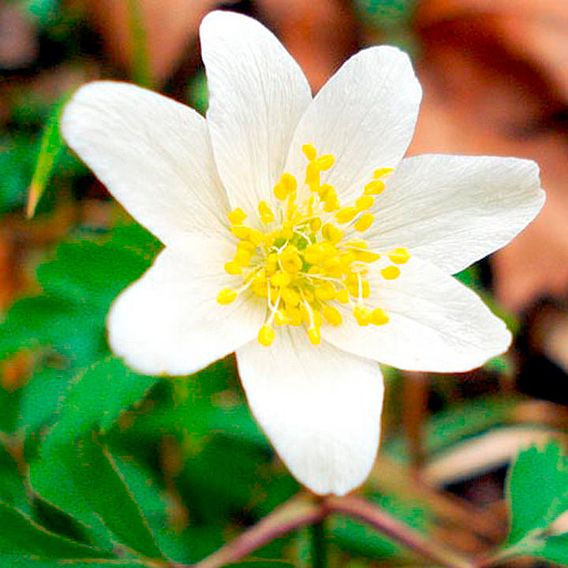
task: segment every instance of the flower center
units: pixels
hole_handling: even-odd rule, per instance
[[[304,327],[312,344],[321,343],[321,325],[339,326],[343,322],[342,305],[349,308],[359,325],[385,325],[390,319],[382,308],[369,304],[371,285],[369,278],[370,265],[381,259],[381,268],[376,271],[386,280],[396,279],[400,274],[399,265],[406,263],[411,256],[405,248],[397,248],[383,255],[371,250],[364,236],[374,222],[373,208],[376,198],[385,188],[384,178],[393,171],[389,168],[378,169],[353,204],[342,206],[332,185],[321,183],[321,172],[332,168],[335,160],[332,154],[318,155],[312,144],[305,144],[302,150],[307,159],[305,182],[306,190],[299,193],[297,179],[289,173],[283,174],[273,190],[277,205],[272,208],[265,200],[258,203],[258,228],[244,223],[248,216],[240,207],[229,213],[230,230],[237,240],[235,255],[225,266],[225,272],[240,279],[237,286],[221,290],[217,297],[218,304],[231,304],[239,294],[249,293],[266,301],[266,319],[258,334],[258,341],[265,346],[271,345],[275,338],[274,326],[290,325]]]

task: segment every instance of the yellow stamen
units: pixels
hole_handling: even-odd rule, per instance
[[[399,277],[400,273],[400,269],[398,267],[394,266],[390,266],[383,268],[381,271],[381,275],[387,280],[393,280]]]
[[[259,201],[252,221],[246,224],[247,213],[238,207],[228,214],[229,229],[235,238],[235,255],[224,264],[225,272],[235,279],[235,286],[218,291],[217,302],[223,305],[232,303],[245,290],[258,301],[265,303],[267,316],[257,335],[260,345],[269,346],[276,340],[275,327],[289,325],[303,328],[310,343],[321,344],[322,326],[340,326],[343,321],[340,305],[348,306],[356,322],[362,326],[387,324],[390,316],[379,306],[366,306],[370,298],[380,298],[381,281],[371,278],[370,265],[383,257],[391,263],[379,269],[384,280],[396,279],[401,273],[399,266],[408,262],[410,255],[404,247],[395,248],[382,254],[371,249],[364,237],[354,238],[356,232],[364,234],[374,223],[374,208],[381,203],[374,198],[386,188],[383,177],[392,172],[391,168],[379,168],[353,201],[341,204],[335,187],[327,183],[321,183],[322,173],[332,168],[336,158],[330,154],[319,155],[313,144],[305,144],[302,149],[307,161],[301,188],[292,174],[284,172],[272,190],[277,201]]]
[[[242,224],[247,217],[247,214],[240,208],[236,208],[230,212],[227,216],[227,217],[231,224],[236,225]]]
[[[365,213],[355,222],[354,227],[357,231],[362,232],[368,230],[371,226],[374,220],[373,214],[369,213]]]
[[[260,217],[262,224],[268,224],[274,222],[275,217],[273,212],[269,205],[268,205],[266,201],[260,201],[258,207]]]
[[[385,185],[383,181],[377,179],[370,182],[365,185],[364,190],[364,195],[378,195],[384,191]]]
[[[236,299],[237,295],[237,291],[227,288],[220,291],[217,296],[217,302],[222,305],[226,305],[232,303]]]
[[[269,347],[274,341],[275,337],[275,332],[273,328],[269,325],[265,324],[260,329],[258,335],[258,340],[261,345]]]
[[[347,223],[353,220],[356,215],[357,215],[358,211],[356,207],[350,206],[341,208],[335,215],[337,221],[341,224]]]
[[[396,264],[405,264],[410,258],[410,254],[406,248],[396,248],[388,254],[389,259]]]

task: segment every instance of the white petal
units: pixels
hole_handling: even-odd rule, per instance
[[[223,230],[222,222],[228,209],[228,203],[216,172],[206,122],[193,110],[170,99],[132,85],[110,82],[95,82],[82,87],[67,105],[62,120],[62,132],[69,145],[86,163],[128,212],[166,244],[176,242],[180,235],[195,232],[217,232]]]
[[[534,218],[544,203],[544,193],[540,188],[538,167],[533,161],[511,158],[433,155],[425,155],[405,159],[388,182],[387,189],[378,197],[375,228],[369,235],[372,247],[383,250],[398,246],[405,246],[418,256],[451,273],[456,273],[508,243]]]
[[[201,28],[202,56],[206,67],[210,98],[207,116],[219,170],[232,204],[254,211],[260,199],[270,198],[272,189],[282,173],[291,138],[300,117],[311,100],[309,85],[298,65],[272,33],[253,19],[230,12],[212,12],[204,19]]]
[[[253,341],[236,352],[241,379],[253,412],[288,468],[299,481],[316,493],[342,495],[360,485],[367,477],[375,458],[378,445],[383,394],[383,380],[377,364],[338,350],[327,344],[316,346],[309,344],[303,331],[288,328],[279,333],[272,347],[266,348]]]
[[[193,373],[233,351],[256,336],[265,315],[251,299],[237,299],[232,305],[222,306],[216,302],[216,296],[220,289],[226,286],[231,277],[223,273],[223,264],[231,255],[234,248],[224,242],[196,237],[193,249],[181,251],[166,247],[143,277],[124,291],[113,304],[108,320],[109,340],[112,350],[124,359],[129,366],[142,373],[156,375],[183,375]]]
[[[475,293],[444,272],[426,262],[414,258],[401,267],[401,274],[398,279],[389,281],[375,277],[371,283],[373,291],[369,304],[385,309],[391,320],[383,326],[358,326],[351,313],[344,309],[344,323],[337,327],[322,327],[322,335],[335,346],[360,356],[367,357],[401,369],[441,372],[462,372],[481,366],[489,359],[506,351],[511,341],[511,336],[504,323],[487,308]]]
[[[301,177],[305,167],[305,159],[301,152],[301,145],[312,142],[320,154],[332,153],[337,158],[333,168],[322,175],[322,180],[333,185],[343,200],[351,200],[362,192],[364,185],[372,179],[374,170],[383,167],[395,167],[406,151],[414,131],[421,97],[421,88],[416,78],[409,57],[395,47],[371,47],[359,52],[348,60],[320,91],[302,118],[294,135],[286,169]]]

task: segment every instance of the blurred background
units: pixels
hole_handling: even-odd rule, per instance
[[[208,89],[200,55],[198,26],[206,12],[220,7],[251,15],[273,30],[304,69],[315,93],[344,60],[364,46],[386,43],[399,46],[411,54],[425,95],[411,153],[486,154],[529,158],[539,162],[548,199],[543,212],[523,234],[499,253],[458,276],[479,293],[516,333],[513,349],[476,372],[451,376],[430,376],[387,371],[387,399],[381,455],[363,493],[404,521],[465,553],[480,553],[503,538],[508,528],[503,486],[507,465],[523,446],[550,437],[564,439],[568,425],[568,310],[568,3],[557,0],[259,0],[226,2],[210,0],[0,0],[0,473],[0,500],[18,508],[55,532],[102,546],[106,534],[94,517],[104,516],[91,501],[92,510],[77,508],[57,483],[78,458],[71,448],[87,435],[103,439],[162,550],[178,561],[197,561],[299,490],[251,418],[238,383],[232,357],[219,362],[187,381],[136,377],[108,354],[103,322],[112,298],[147,269],[160,245],[132,221],[62,143],[56,124],[63,103],[80,84],[102,77],[129,81],[160,91],[205,113]],[[335,520],[331,535],[336,566],[413,564],[408,553],[353,521]],[[259,551],[260,558],[285,559],[300,567],[310,554],[302,530]]]

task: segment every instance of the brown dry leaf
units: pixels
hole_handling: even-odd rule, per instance
[[[7,69],[15,69],[27,66],[35,60],[38,50],[38,41],[37,34],[34,23],[24,12],[20,6],[0,0],[0,68]]]
[[[298,62],[307,76],[313,90],[317,91],[346,59],[357,50],[357,31],[355,18],[348,6],[348,3],[340,0],[321,0],[317,1],[291,0],[284,2],[280,0],[257,0],[257,6],[262,17],[275,32]]]
[[[532,3],[497,0],[491,3],[480,0],[429,0],[424,2],[417,14],[415,26],[422,43],[422,55],[417,69],[425,89],[425,98],[415,140],[411,149],[412,153],[437,152],[504,155],[534,159],[541,165],[543,185],[547,191],[548,199],[543,211],[534,223],[510,245],[493,257],[496,293],[500,301],[509,309],[521,311],[541,296],[564,296],[568,289],[568,145],[561,120],[568,101],[568,73],[559,63],[558,52],[565,53],[568,46],[568,27],[561,28],[557,25],[561,18],[568,22],[568,3]]]
[[[198,28],[203,17],[219,3],[215,0],[138,0],[147,37],[149,58],[153,79],[158,83],[163,82],[182,61],[189,47],[197,42]],[[106,48],[119,65],[130,68],[131,62],[132,48],[130,24],[127,0],[84,0],[84,1],[96,27],[103,38]]]

